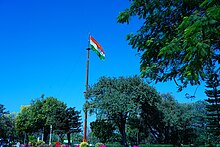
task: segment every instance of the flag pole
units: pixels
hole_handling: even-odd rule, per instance
[[[90,33],[89,35],[88,44],[88,48],[85,50],[89,51],[87,53],[86,70],[86,91],[85,93],[87,92],[88,91],[88,87],[89,73],[89,66],[90,52]],[[86,95],[86,93],[85,96],[85,100],[86,100],[85,104],[86,104],[84,112],[84,133],[83,142],[87,142],[87,105],[88,101]]]

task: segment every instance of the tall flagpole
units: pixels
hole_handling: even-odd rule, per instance
[[[89,33],[88,45],[87,52],[88,50],[87,54],[86,69],[86,91],[85,93],[88,91],[88,85],[89,71],[89,66],[90,52],[90,35]],[[83,142],[87,142],[87,106],[86,104],[84,115],[84,133]],[[85,104],[89,103],[88,102],[86,95],[86,93],[85,95],[85,100],[86,100]]]

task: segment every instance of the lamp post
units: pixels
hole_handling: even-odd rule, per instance
[[[137,146],[139,143],[139,126],[137,129]],[[137,119],[139,119],[140,120],[139,125],[141,124],[140,114],[137,114]]]
[[[51,145],[52,135],[52,125],[50,125],[50,136],[49,141],[49,145]]]

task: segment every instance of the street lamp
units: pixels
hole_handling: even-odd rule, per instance
[[[52,125],[50,125],[50,136],[49,141],[49,145],[51,145],[52,135]]]
[[[137,146],[139,143],[139,131],[140,131],[138,127],[137,129]],[[139,113],[137,115],[137,119],[139,119],[140,121],[139,126],[141,123],[140,116],[141,117]]]

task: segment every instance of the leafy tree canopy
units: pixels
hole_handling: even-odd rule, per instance
[[[182,143],[186,144],[195,140],[197,136],[202,135],[204,135],[204,130],[200,130],[199,134],[197,131],[199,128],[205,129],[204,125],[206,124],[205,118],[206,116],[205,103],[204,101],[200,101],[193,103],[178,103],[175,99],[171,94],[167,93],[167,94],[161,94],[162,100],[161,104],[158,107],[158,109],[154,108],[149,108],[149,106],[142,107],[142,111],[141,115],[143,120],[142,126],[148,125],[144,128],[149,128],[150,132],[153,137],[151,140],[158,143],[166,143],[177,144],[181,142]]]
[[[165,1],[143,0],[130,0],[131,4],[129,8],[125,9],[125,11],[120,13],[117,19],[119,23],[129,23],[132,16],[137,16],[143,24],[135,34],[132,33],[127,36],[130,45],[140,53],[141,57],[141,64],[140,68],[143,77],[149,78],[157,82],[165,82],[169,80],[174,80],[180,90],[190,84],[195,86],[205,79],[208,68],[207,67],[211,65],[220,63],[220,2],[219,0],[175,0]],[[220,71],[219,66],[216,72]]]
[[[98,138],[99,138],[102,143],[106,143],[107,141],[111,141],[111,139],[114,135],[113,130],[114,132],[115,128],[112,123],[109,122],[111,121],[101,120],[97,120],[95,121],[90,123],[91,127],[91,129],[94,135]]]
[[[210,136],[214,135],[213,136],[213,142],[218,143],[220,139],[219,134],[220,136],[220,88],[219,90],[220,84],[220,75],[214,74],[213,72],[213,68],[211,68],[211,72],[208,75],[208,77],[206,83],[206,88],[205,92],[208,98],[206,100],[208,103],[206,107],[207,111],[207,120],[208,118],[207,124],[207,128]]]
[[[141,102],[145,101],[148,104],[153,107],[161,100],[159,95],[155,89],[149,86],[138,76],[132,77],[125,77],[113,78],[101,77],[98,82],[89,88],[87,95],[90,103],[89,108],[91,110],[97,114],[98,118],[107,119],[113,122],[117,126],[122,137],[122,144],[126,146],[126,137],[125,126],[129,117],[138,113],[140,108]]]
[[[0,138],[5,138],[7,130],[7,115],[5,114],[9,114],[8,113],[5,108],[4,105],[0,104]]]
[[[44,138],[46,142],[46,140],[50,130],[50,125],[52,125],[54,132],[56,132],[61,137],[67,134],[68,140],[70,140],[70,134],[75,132],[79,132],[81,131],[80,126],[81,126],[80,117],[80,112],[76,111],[75,108],[67,108],[66,104],[53,97],[48,97],[46,98],[40,98],[33,100],[32,101],[30,106],[24,107],[18,115],[16,121],[16,127],[19,132],[25,132],[29,134],[37,132],[44,132]]]

